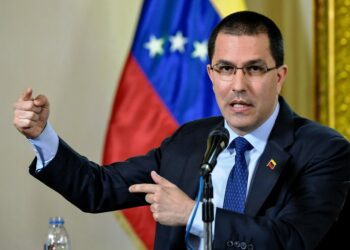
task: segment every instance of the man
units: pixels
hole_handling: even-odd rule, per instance
[[[14,124],[18,130],[31,140],[37,152],[37,157],[30,166],[30,173],[44,183],[60,193],[83,211],[95,213],[148,204],[157,223],[155,249],[185,249],[184,237],[186,225],[194,212],[195,196],[198,191],[199,167],[203,157],[209,132],[219,127],[226,127],[230,133],[229,145],[218,157],[217,164],[212,173],[213,178],[215,215],[213,249],[293,249],[326,249],[330,246],[336,246],[340,241],[330,234],[340,226],[337,220],[345,203],[350,181],[350,147],[348,142],[335,131],[296,115],[279,95],[287,74],[287,67],[282,60],[284,56],[282,35],[276,25],[268,18],[257,13],[245,11],[232,14],[222,20],[212,32],[208,46],[210,65],[206,66],[222,116],[190,122],[182,126],[169,138],[165,139],[161,145],[146,155],[132,158],[124,162],[115,163],[105,168],[89,161],[77,153],[58,137],[47,120],[49,115],[49,103],[46,97],[41,95],[33,99],[30,88],[15,102]],[[200,249],[203,245],[203,230],[201,214],[197,212],[191,232],[200,238]],[[243,152],[238,152],[241,144],[249,145]],[[236,179],[238,175],[244,176],[244,181]],[[239,209],[233,208],[239,203]]]

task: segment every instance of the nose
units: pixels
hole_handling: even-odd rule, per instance
[[[236,69],[235,73],[234,73],[231,85],[231,90],[235,92],[239,92],[246,91],[246,86],[247,88],[245,75],[243,71],[243,70],[239,68],[240,69]]]

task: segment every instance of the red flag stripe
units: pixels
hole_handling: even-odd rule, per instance
[[[134,58],[131,54],[129,54],[116,95],[111,118],[107,132],[104,151],[103,163],[107,164],[125,159],[135,155],[144,154],[152,148],[158,146],[164,138],[172,134],[178,126],[176,122],[151,85]],[[128,209],[122,211],[134,232],[138,235],[148,249],[153,249],[155,230],[155,223],[148,207],[140,207],[136,208]],[[141,143],[134,143],[139,141]]]
[[[164,138],[172,134],[178,126],[176,122],[148,81],[132,55],[129,55],[126,65],[124,69],[113,107],[112,114],[107,133],[104,152],[103,163],[107,164],[117,161],[124,160],[128,157],[145,153],[150,149],[159,145]],[[142,143],[136,144],[135,141],[140,141],[141,139]],[[125,131],[131,131],[128,133]]]

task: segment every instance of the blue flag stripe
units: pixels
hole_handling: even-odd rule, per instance
[[[206,68],[208,61],[207,57],[206,46],[210,33],[213,28],[221,19],[209,1],[205,0],[181,0],[171,1],[145,0],[135,37],[132,52],[138,62],[156,91],[179,124],[195,119],[219,114],[219,112],[212,89],[212,85],[207,75]]]

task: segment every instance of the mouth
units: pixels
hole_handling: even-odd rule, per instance
[[[252,107],[254,106],[249,102],[244,100],[238,99],[236,99],[229,103],[230,107],[234,110],[232,111],[238,112],[242,112],[246,111]]]

